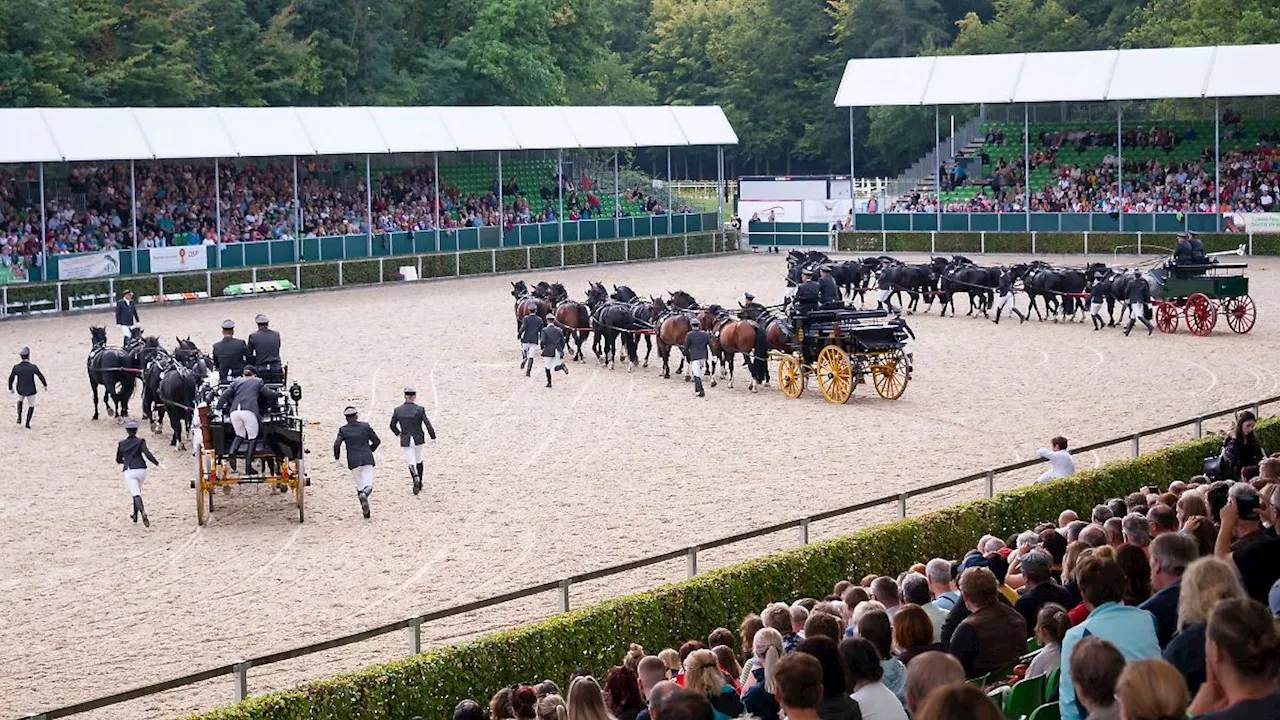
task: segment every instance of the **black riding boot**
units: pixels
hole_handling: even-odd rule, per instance
[[[412,481],[413,494],[415,495],[419,494],[422,488],[421,478],[417,470],[417,465],[410,465],[409,470]]]
[[[552,371],[549,369],[545,369],[546,379],[546,387],[551,389],[552,385]]]
[[[1134,319],[1130,319],[1127,324],[1122,334],[1128,337],[1135,323]]]
[[[31,425],[31,421],[34,411],[34,407],[28,407],[26,411],[26,419],[25,428],[30,429]]]
[[[1154,327],[1151,322],[1144,317],[1140,317],[1139,320],[1147,327],[1149,337],[1153,333]]]
[[[1027,314],[1023,313],[1015,308],[1010,309],[1020,320],[1020,324],[1026,322],[1028,317]]]
[[[139,517],[141,517],[144,527],[150,527],[150,522],[145,510],[141,496],[133,496],[133,520],[136,525]]]
[[[20,399],[17,403],[17,423],[21,424],[23,419],[23,403]]]
[[[256,472],[252,465],[253,457],[258,445],[258,438],[248,439],[244,458],[245,462],[244,475],[254,475]]]
[[[419,489],[423,486],[423,476],[424,472],[423,467],[423,463],[417,463],[415,467],[416,467],[417,480]]]
[[[1093,322],[1095,331],[1100,331],[1104,325],[1099,315],[1090,315]]]
[[[526,362],[526,371],[525,373],[526,377],[530,377],[532,368],[534,364],[534,357],[529,357]]]
[[[366,519],[370,518],[371,511],[367,493],[360,490],[357,491],[358,500],[360,504],[363,516]]]
[[[999,324],[1001,318],[1002,312],[1002,308],[997,308],[997,313],[995,318],[993,321],[994,324]]]
[[[703,386],[703,382],[701,377],[695,375],[693,379],[695,388],[695,393],[697,397],[705,397],[705,392]]]
[[[244,441],[245,440],[237,435],[233,437],[233,439],[231,446],[228,452],[228,459],[230,468],[232,471],[236,471],[236,457]]]

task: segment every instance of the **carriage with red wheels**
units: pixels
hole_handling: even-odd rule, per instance
[[[1243,270],[1248,266],[1243,263],[1216,263],[1169,265],[1154,273],[1158,282],[1154,296],[1156,325],[1161,332],[1172,333],[1178,329],[1180,320],[1185,320],[1188,329],[1196,336],[1207,336],[1215,327],[1220,316],[1224,317],[1229,328],[1236,333],[1248,333],[1256,321],[1256,306],[1249,294],[1249,281]]]

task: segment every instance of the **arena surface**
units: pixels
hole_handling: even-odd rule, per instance
[[[1280,348],[1280,260],[1253,259],[1249,270],[1260,317],[1251,336],[1236,336],[1222,322],[1208,338],[1092,332],[1088,324],[1004,323],[916,314],[915,377],[903,398],[891,403],[862,385],[846,407],[828,405],[813,386],[799,400],[788,400],[773,385],[752,396],[743,371],[733,391],[722,384],[698,402],[683,379],[661,380],[655,362],[633,373],[579,363],[550,390],[518,373],[510,283],[518,277],[488,277],[190,306],[141,307],[142,326],[170,347],[176,334],[210,346],[228,315],[246,329],[255,313],[266,312],[284,337],[283,355],[304,388],[311,476],[305,525],[285,498],[249,488],[222,497],[208,527],[196,528],[191,455],[170,449],[162,436],[146,436],[165,466],[151,471],[144,493],[153,528],[131,525],[129,499],[113,455],[121,430],[111,418],[94,422],[84,366],[91,324],[110,324],[106,313],[0,323],[0,356],[11,363],[26,344],[52,385],[40,398],[33,432],[2,421],[0,499],[0,605],[0,719],[35,711],[354,631],[420,613],[1026,458],[1058,432],[1081,444],[1275,394],[1280,388],[1275,359]],[[770,303],[782,296],[783,257],[761,254],[575,269],[518,276],[564,282],[580,298],[590,280],[631,284],[641,295],[685,289],[702,301],[734,305],[746,289]],[[330,446],[346,404],[357,405],[382,436],[370,521],[361,519],[349,474],[332,463]],[[249,672],[254,694],[403,655],[407,642],[399,634]],[[427,448],[426,490],[415,498],[387,420],[404,384],[413,384],[442,438]],[[227,677],[85,715],[97,718],[153,718],[204,709],[232,700],[232,680]],[[424,640],[435,644],[547,615],[558,602],[551,593],[424,627]],[[573,588],[574,606],[684,575],[683,560]],[[793,532],[700,555],[704,569],[796,543]],[[814,525],[813,538],[828,537],[890,517],[894,507]],[[913,513],[980,494],[977,483],[910,502]],[[1123,447],[1079,459],[1086,466],[1128,453]],[[1034,479],[1031,473],[999,479],[1004,488]]]

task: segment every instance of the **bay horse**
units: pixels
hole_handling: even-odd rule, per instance
[[[554,306],[554,322],[564,330],[567,339],[576,343],[576,350],[572,359],[577,362],[583,362],[582,347],[591,331],[591,312],[589,307],[585,304],[569,299],[567,291],[561,283],[552,283],[549,296]]]
[[[86,367],[94,403],[94,420],[99,419],[99,404],[98,387],[103,386],[103,399],[108,416],[114,416],[120,423],[128,414],[128,405],[136,384],[138,367],[134,355],[119,348],[107,346],[106,328],[101,326],[91,326],[91,349],[86,362]]]
[[[734,362],[736,353],[743,355],[743,363],[750,373],[749,390],[754,393],[758,384],[764,383],[758,372],[759,367],[755,356],[759,345],[764,344],[764,334],[757,324],[749,320],[737,317],[716,305],[712,305],[699,316],[701,326],[712,334],[712,352],[720,360],[720,377],[728,379],[730,389],[734,387]],[[763,346],[763,357],[767,366],[767,345]]]
[[[685,360],[683,348],[690,328],[690,321],[697,315],[693,312],[701,309],[695,299],[689,294],[683,291],[670,292],[671,302],[665,302],[660,298],[651,298],[651,306],[653,313],[659,355],[662,360],[663,368],[662,377],[669,379],[671,375],[669,365],[670,355],[672,347],[680,349],[681,357],[676,373],[683,374]],[[691,382],[692,376],[686,376],[686,382]]]
[[[513,289],[511,294],[515,299],[515,317],[517,334],[519,331],[521,322],[526,316],[535,314],[542,319],[551,311],[551,304],[535,294],[530,292],[524,281],[512,282]],[[540,283],[539,288],[547,284]],[[542,291],[545,296],[545,290]]]

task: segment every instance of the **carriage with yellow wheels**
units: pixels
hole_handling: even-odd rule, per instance
[[[198,408],[199,434],[196,446],[196,474],[190,485],[196,492],[198,524],[204,525],[214,509],[215,491],[221,487],[226,494],[234,487],[245,485],[264,485],[289,498],[297,508],[299,523],[305,520],[305,488],[311,483],[305,469],[304,422],[297,408],[302,396],[302,387],[296,381],[285,390],[288,369],[274,377],[264,374],[264,382],[280,396],[272,403],[263,402],[260,409],[259,439],[253,461],[258,467],[248,474],[244,465],[236,465],[245,459],[238,453],[229,452],[235,435],[231,425],[216,409],[218,396],[226,387],[208,386]]]
[[[903,395],[911,379],[913,355],[905,350],[907,340],[914,337],[907,323],[900,318],[890,319],[886,311],[864,311],[842,308],[814,311],[790,319],[792,326],[790,352],[774,352],[778,362],[777,379],[779,387],[787,397],[797,398],[803,395],[811,375],[828,403],[843,404],[850,399],[856,387],[870,380],[877,393],[885,399],[895,400]]]

